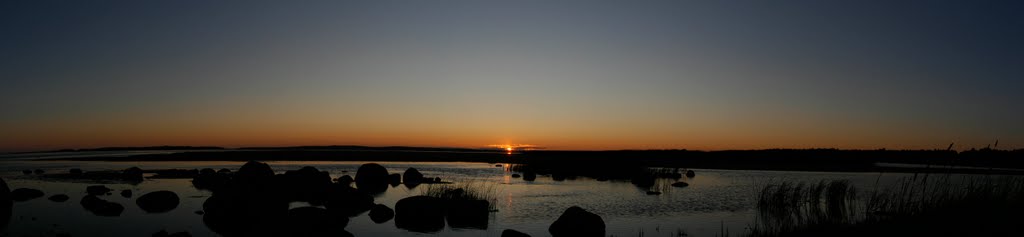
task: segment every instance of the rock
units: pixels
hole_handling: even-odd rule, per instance
[[[676,187],[685,187],[689,186],[689,184],[685,182],[674,182],[676,183],[672,183],[671,186]]]
[[[199,175],[211,175],[216,174],[216,170],[215,170],[211,168],[204,168],[199,171]]]
[[[566,177],[564,174],[558,173],[552,173],[552,180],[557,181],[563,181],[567,178]]]
[[[26,201],[44,196],[45,194],[41,191],[36,189],[24,188],[19,188],[14,190],[10,191],[10,197],[12,201],[19,202]]]
[[[519,178],[522,176],[519,174],[512,174],[511,177],[514,178]]]
[[[198,215],[202,215],[206,213],[205,212],[201,210],[196,210],[198,211],[193,212]]]
[[[347,217],[343,216],[333,215],[325,209],[314,207],[300,207],[289,210],[287,214],[286,227],[283,231],[288,236],[337,236],[342,234],[349,221]]]
[[[68,200],[69,200],[70,197],[68,195],[62,194],[57,194],[52,196],[51,195],[48,199],[51,201],[58,202],[64,202]]]
[[[649,195],[661,195],[662,193],[658,191],[647,191],[646,194]]]
[[[502,232],[501,237],[530,237],[530,235],[511,229],[506,229]]]
[[[549,228],[549,232],[553,237],[568,236],[576,236],[583,237],[587,236],[602,237],[605,235],[605,224],[603,220],[600,216],[589,212],[577,206],[572,206],[563,212],[563,213]]]
[[[127,190],[122,190],[120,193],[121,196],[125,198],[131,198],[133,194],[132,190],[125,189]]]
[[[489,202],[485,200],[449,200],[447,207],[447,223],[453,228],[464,228],[487,229],[489,216]]]
[[[672,178],[677,180],[683,177],[683,175],[679,173],[672,173],[671,175],[671,179]]]
[[[8,186],[4,180],[0,177],[0,231],[5,230],[10,220],[13,210],[13,201],[11,196],[11,192]]]
[[[77,168],[73,168],[69,170],[69,173],[72,174],[81,174],[84,172],[81,169]]]
[[[372,193],[378,193],[386,191],[389,180],[388,172],[385,167],[375,163],[368,163],[360,166],[357,171],[355,178],[356,185],[360,189]]]
[[[385,205],[381,204],[377,204],[372,208],[370,209],[369,216],[371,220],[378,224],[386,222],[394,218],[395,212],[390,208]]]
[[[169,234],[166,230],[162,230],[160,231],[155,233],[150,236],[155,237],[189,237],[193,236],[190,233],[186,232],[178,232],[171,234]]]
[[[122,173],[122,178],[123,180],[136,181],[142,181],[143,179],[143,170],[137,167],[130,167],[132,168],[125,169]]]
[[[112,189],[108,188],[103,185],[91,185],[93,186],[88,186],[86,192],[90,195],[103,195],[107,193],[112,191]]]
[[[536,178],[536,173],[534,172],[524,172],[523,175],[523,180],[528,181],[534,181]]]
[[[595,180],[600,181],[607,181],[611,178],[604,176],[600,177],[599,177]]]
[[[336,184],[330,188],[325,206],[331,212],[346,216],[354,216],[369,210],[374,206],[373,197],[369,194],[360,190],[347,186]]]
[[[32,170],[26,169],[27,170],[23,170],[22,173],[26,175],[28,175],[32,174]]]
[[[40,174],[44,174],[45,172],[45,171],[40,169],[36,169],[35,171],[34,169],[34,173],[38,175]]]
[[[403,182],[406,186],[412,188],[423,182],[424,176],[417,169],[413,168],[409,168],[404,172],[403,177]]]
[[[389,184],[393,186],[396,186],[400,184],[402,180],[402,178],[400,174],[396,173],[394,174],[390,174],[389,177]]]
[[[693,178],[695,176],[695,172],[692,170],[687,170],[685,176],[689,178]]]
[[[496,164],[495,167],[503,167],[503,165],[501,164]]]
[[[249,161],[240,168],[235,176],[241,182],[245,183],[260,182],[264,182],[274,177],[274,173],[270,166],[265,163],[254,161]]]
[[[226,168],[223,168],[219,170],[218,169],[217,173],[222,174],[231,174],[232,172],[231,170]]]
[[[164,191],[158,191],[147,193],[136,199],[136,203],[140,208],[148,213],[163,213],[175,209],[179,204],[180,200],[177,194],[171,191],[162,190]]]
[[[424,196],[415,196],[402,199],[397,202],[395,206],[395,227],[411,231],[427,233],[439,231],[445,228],[444,206],[444,202],[440,199],[434,197]]]
[[[119,216],[123,212],[124,208],[121,204],[106,201],[99,198],[94,195],[86,195],[79,203],[87,210],[98,216]]]
[[[338,183],[347,186],[349,186],[354,180],[351,176],[347,175],[344,175],[339,178],[338,179]]]
[[[329,188],[332,184],[331,178],[328,173],[320,171],[313,167],[307,166],[298,170],[292,171],[288,171],[282,176],[284,183],[283,188],[287,189],[287,196],[288,201],[303,201],[312,203],[315,205],[323,202],[327,199],[327,195]]]

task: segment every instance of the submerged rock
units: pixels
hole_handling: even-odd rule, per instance
[[[164,191],[156,191],[145,194],[136,199],[136,204],[143,210],[149,213],[163,213],[175,209],[179,204],[180,200],[177,194],[171,191],[162,190]]]
[[[394,218],[395,212],[390,208],[385,205],[381,204],[376,204],[370,211],[368,215],[371,219],[373,221],[378,224],[386,222]]]
[[[519,178],[522,176],[519,174],[512,174],[511,177],[514,178]]]
[[[672,184],[671,185],[671,186],[676,187],[688,187],[689,185],[688,183],[684,182],[676,182]]]
[[[127,190],[122,190],[120,193],[121,196],[125,198],[130,198],[134,195],[133,194],[132,190],[131,190],[125,189]]]
[[[523,175],[523,180],[528,181],[533,181],[536,179],[536,175],[538,175],[534,172],[524,172]]]
[[[687,170],[685,175],[689,178],[693,178],[695,176],[695,172],[692,170]]]
[[[12,201],[19,202],[26,201],[44,196],[45,194],[41,191],[36,189],[24,188],[18,188],[10,192],[10,197]]]
[[[564,211],[562,215],[549,227],[549,232],[553,237],[573,236],[586,237],[584,236],[603,237],[605,234],[605,224],[603,220],[600,216],[589,212],[577,206],[572,206]]]
[[[49,197],[48,200],[56,202],[64,202],[68,200],[69,200],[70,197],[68,195],[62,194],[57,194]]]
[[[416,232],[423,232],[427,233],[440,231],[445,228],[444,206],[444,202],[440,199],[428,196],[414,196],[402,199],[397,202],[395,206],[395,224],[397,228],[403,229]]]
[[[136,181],[142,181],[143,179],[143,170],[137,167],[130,167],[132,168],[125,169],[122,173],[121,175],[123,180]]]
[[[89,195],[104,195],[113,190],[103,185],[91,185],[93,186],[88,186],[86,190]]]
[[[87,210],[98,216],[119,216],[123,212],[124,208],[121,204],[116,203],[107,201],[99,198],[94,195],[87,195],[81,199],[80,204]]]
[[[530,237],[530,235],[511,229],[506,229],[502,232],[501,237]]]
[[[23,174],[28,175],[32,174],[33,173],[32,170],[26,169],[22,171]]]
[[[414,187],[419,184],[423,182],[424,176],[417,169],[413,168],[409,168],[404,172],[403,177],[403,183],[408,187]]]

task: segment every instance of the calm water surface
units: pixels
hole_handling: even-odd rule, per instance
[[[393,220],[380,224],[373,223],[365,213],[351,218],[346,230],[357,236],[499,236],[502,230],[511,228],[536,236],[548,236],[547,228],[567,208],[575,205],[602,216],[607,226],[607,234],[617,236],[638,236],[642,230],[644,236],[675,236],[679,231],[692,236],[716,236],[725,228],[733,235],[743,232],[753,223],[756,187],[767,180],[816,181],[827,179],[847,179],[863,190],[890,183],[909,174],[713,170],[697,170],[695,178],[682,178],[691,185],[684,188],[668,187],[662,195],[650,195],[626,181],[599,181],[581,177],[574,180],[554,181],[549,176],[538,176],[537,181],[529,182],[510,176],[514,173],[506,168],[484,163],[420,162],[376,162],[388,168],[390,173],[400,173],[413,166],[429,177],[437,176],[451,182],[479,182],[493,185],[497,198],[497,212],[492,212],[487,229],[447,229],[436,233],[417,233],[396,228]],[[35,188],[46,192],[44,197],[14,204],[12,219],[4,233],[8,236],[51,236],[57,233],[69,233],[75,236],[146,236],[163,229],[170,232],[187,231],[194,236],[218,236],[203,224],[202,217],[194,212],[202,209],[202,204],[212,193],[193,188],[189,179],[149,179],[139,184],[104,184],[117,191],[104,199],[124,205],[126,210],[119,217],[98,217],[84,210],[78,202],[85,194],[86,186],[96,184],[40,180],[34,175],[22,175],[21,169],[42,169],[49,173],[66,173],[71,168],[80,168],[86,171],[117,170],[135,166],[145,169],[239,168],[244,162],[96,162],[7,160],[0,162],[0,174],[11,188]],[[135,205],[134,198],[146,193],[160,190],[175,191],[183,200],[176,209],[166,213],[146,214]],[[367,162],[267,162],[278,173],[310,166],[329,172],[333,178],[354,174],[358,166]],[[376,202],[391,207],[400,199],[421,194],[426,184],[410,189],[400,185],[374,197]],[[62,203],[53,202],[45,198],[55,194],[68,194],[72,199]],[[117,194],[124,189],[132,189],[135,195],[130,199]],[[304,203],[293,203],[293,207],[308,205]]]

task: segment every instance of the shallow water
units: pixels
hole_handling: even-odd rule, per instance
[[[537,181],[529,182],[511,176],[512,172],[507,168],[485,163],[425,162],[375,162],[386,166],[391,173],[400,173],[410,167],[415,167],[428,177],[440,177],[451,182],[477,182],[494,185],[497,211],[491,214],[487,230],[447,228],[437,233],[417,233],[396,228],[393,220],[380,224],[373,223],[365,213],[351,218],[346,230],[357,236],[414,236],[429,235],[452,236],[499,236],[504,229],[514,229],[536,236],[548,236],[547,228],[567,208],[575,205],[600,215],[606,223],[608,235],[623,236],[675,236],[680,232],[693,236],[716,236],[726,229],[733,235],[744,232],[752,223],[758,184],[770,179],[814,182],[827,179],[846,179],[862,190],[894,182],[899,178],[914,174],[715,170],[697,170],[694,178],[681,178],[691,186],[683,188],[667,187],[662,195],[650,195],[626,181],[599,181],[582,177],[573,180],[553,181],[549,176],[538,176]],[[163,229],[171,232],[188,231],[194,236],[218,236],[203,225],[201,215],[196,214],[211,192],[194,189],[188,179],[149,179],[139,184],[104,184],[117,191],[104,199],[122,204],[126,209],[119,217],[98,217],[83,209],[78,202],[85,194],[85,187],[94,184],[41,180],[35,175],[22,175],[21,169],[42,169],[49,173],[66,173],[69,168],[80,168],[87,171],[118,170],[134,166],[146,169],[194,168],[237,169],[244,162],[100,162],[8,160],[0,162],[0,174],[12,189],[25,187],[39,189],[47,193],[44,197],[14,204],[12,219],[4,233],[8,236],[51,236],[57,233],[69,233],[75,236],[146,236]],[[182,198],[181,204],[169,213],[146,214],[134,204],[134,198],[156,190],[172,190]],[[367,162],[267,162],[278,173],[311,165],[335,177],[354,174],[358,166]],[[375,196],[375,202],[391,207],[403,197],[419,195],[427,184],[410,189],[404,186],[390,187],[387,192]],[[55,194],[68,194],[72,199],[62,203],[52,202],[45,198]],[[124,189],[134,190],[133,198],[122,198],[118,193]],[[294,202],[292,206],[309,205]]]

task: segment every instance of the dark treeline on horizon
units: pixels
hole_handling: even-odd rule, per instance
[[[567,151],[543,150],[517,151],[511,154],[493,149],[396,147],[343,146],[304,146],[300,147],[262,147],[203,151],[194,147],[181,152],[165,154],[146,154],[116,157],[94,157],[60,158],[64,160],[156,161],[236,161],[259,160],[362,161],[435,161],[540,164],[565,167],[616,166],[622,165],[656,167],[770,170],[851,171],[911,170],[911,168],[879,167],[878,163],[908,164],[934,166],[929,168],[951,167],[1000,168],[1024,169],[1024,149],[1010,150],[1001,150],[986,148],[963,151],[945,150],[892,150],[786,149],[704,151],[686,150],[625,150],[603,151]]]

